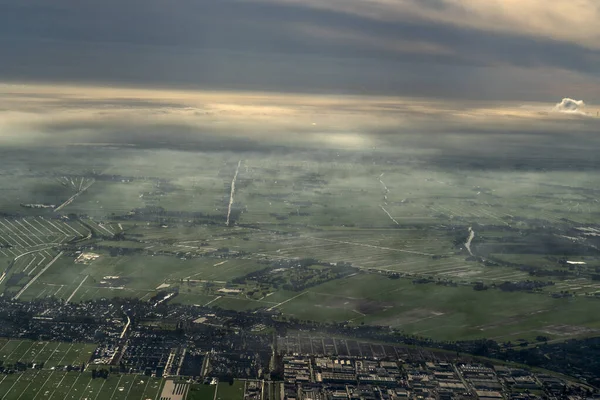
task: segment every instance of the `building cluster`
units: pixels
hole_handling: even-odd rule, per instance
[[[262,400],[264,396],[264,381],[252,380],[247,380],[244,390],[244,394],[243,399],[246,400]]]
[[[567,382],[551,375],[537,374],[527,370],[502,366],[484,365],[477,363],[452,363],[444,361],[417,361],[408,359],[384,360],[372,358],[334,357],[303,355],[283,355],[283,383],[281,397],[285,400],[453,400],[458,399],[501,400],[525,400],[566,398]],[[577,395],[570,395],[571,400],[585,398]]]
[[[282,322],[260,313],[241,313],[165,303],[155,306],[148,302],[118,299],[71,303],[50,299],[22,302],[0,297],[0,307],[4,311],[0,318],[0,336],[75,342],[95,342],[98,346],[88,363],[102,365],[99,369],[113,372],[142,374],[194,381],[231,381],[237,379],[260,382],[260,385],[246,385],[248,399],[313,400],[394,400],[428,400],[481,399],[485,400],[584,399],[595,392],[589,385],[585,393],[579,386],[552,375],[532,372],[528,370],[489,363],[481,364],[481,359],[463,352],[438,350],[410,344],[378,343],[370,338],[388,337],[383,328],[369,327],[348,328],[336,327],[335,334],[323,334],[314,327],[288,321]],[[264,381],[275,381],[280,394],[272,397],[273,385],[267,385],[269,395],[265,395]]]

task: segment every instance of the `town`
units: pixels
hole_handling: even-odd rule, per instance
[[[206,393],[223,394],[223,399],[283,400],[374,399],[486,399],[587,399],[600,394],[593,384],[596,370],[583,373],[591,379],[569,377],[546,370],[535,369],[522,363],[499,360],[503,353],[488,352],[496,359],[469,354],[467,350],[477,353],[480,342],[438,343],[374,327],[355,328],[344,325],[320,325],[283,319],[278,314],[238,312],[164,302],[155,304],[126,299],[100,300],[74,304],[58,300],[41,300],[29,302],[0,298],[0,335],[7,337],[1,345],[0,388],[9,375],[10,389],[18,388],[20,379],[27,383],[28,375],[50,372],[44,390],[51,393],[48,388],[69,374],[86,375],[82,382],[107,382],[140,379],[156,382],[154,389],[164,399],[206,398]],[[60,346],[53,352],[44,351],[48,344],[57,342],[71,344],[60,360],[54,356]],[[226,394],[231,388],[238,388],[240,393]]]

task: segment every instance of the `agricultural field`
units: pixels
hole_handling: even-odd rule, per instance
[[[0,360],[4,367],[14,365],[18,363],[26,364],[33,363],[48,369],[70,365],[78,366],[87,362],[90,358],[96,346],[91,344],[71,343],[9,339],[2,338],[0,341]]]
[[[0,343],[0,362],[4,368],[11,369],[18,363],[30,366],[25,371],[0,375],[0,392],[3,396],[2,399],[76,399],[86,398],[93,399],[155,399],[163,384],[162,379],[158,379],[134,375],[110,375],[107,380],[99,378],[93,379],[90,371],[83,372],[77,371],[67,372],[63,367],[70,365],[78,368],[87,364],[96,346],[92,344],[53,342],[1,338]]]
[[[186,400],[193,400],[214,399],[215,392],[217,385],[196,384],[190,386]]]
[[[384,276],[371,274],[346,278],[340,282],[336,281],[314,287],[278,306],[282,313],[302,320],[320,318],[324,322],[350,320],[354,324],[365,323],[395,327],[409,333],[441,340],[471,339],[483,336],[500,341],[513,341],[520,338],[527,339],[540,335],[556,338],[565,338],[577,333],[597,334],[600,330],[600,323],[589,315],[591,309],[596,306],[597,299],[582,297],[556,299],[546,296],[530,293],[507,293],[499,291],[486,291],[484,295],[466,286],[450,287],[434,283],[416,284],[403,280],[394,280]]]
[[[95,399],[104,400],[122,399],[133,400],[156,399],[161,391],[164,380],[137,375],[111,375],[106,379],[99,378],[93,379],[90,372],[65,372],[57,370],[41,369],[43,370],[28,370],[21,373],[0,376],[0,393],[4,394],[3,399],[9,400],[28,399],[57,399],[62,400]]]
[[[244,398],[244,392],[245,382],[236,380],[232,384],[225,382],[220,382],[217,386],[216,395],[216,399],[221,400],[240,400]]]
[[[411,333],[443,339],[490,337],[500,340],[543,333],[555,339],[590,335],[600,328],[592,312],[600,298],[600,207],[597,198],[600,176],[573,169],[473,169],[460,162],[444,169],[423,162],[404,151],[403,158],[387,153],[357,157],[342,153],[304,153],[264,157],[260,154],[97,147],[92,149],[66,148],[60,155],[66,161],[58,166],[51,161],[56,155],[41,154],[34,171],[24,170],[23,157],[7,161],[7,168],[23,181],[19,186],[4,173],[0,178],[7,188],[0,196],[0,265],[3,269],[0,288],[5,295],[25,301],[53,297],[73,302],[116,297],[132,297],[149,301],[161,292],[178,292],[172,302],[247,311],[263,310],[291,318],[393,326]]]
[[[109,374],[108,378],[92,378],[91,372],[67,372],[56,370],[41,369],[43,370],[28,370],[21,373],[0,376],[0,391],[3,395],[2,399],[10,400],[29,399],[70,400],[87,399],[110,400],[144,400],[149,399],[154,400],[177,393],[181,393],[181,400],[203,400],[207,399],[232,400],[243,400],[244,396],[245,381],[236,381],[232,384],[225,382],[214,385],[197,384],[191,385],[185,383],[138,375],[132,375]]]

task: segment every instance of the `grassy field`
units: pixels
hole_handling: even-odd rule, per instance
[[[39,365],[43,364],[44,368],[49,368],[70,365],[80,365],[88,361],[96,346],[91,344],[69,343],[24,340],[18,339],[0,339],[0,358],[5,366],[9,365],[13,365],[18,362],[25,363],[35,363]]]
[[[6,368],[18,362],[26,364],[33,363],[38,365],[38,369],[27,369],[26,371],[0,376],[0,393],[5,397],[1,399],[70,399],[77,400],[85,398],[92,399],[155,399],[162,385],[162,379],[153,379],[145,376],[129,375],[112,375],[106,380],[100,378],[92,379],[91,372],[67,372],[62,369],[66,365],[73,365],[78,366],[87,362],[96,346],[89,344],[63,343],[57,342],[42,342],[13,339],[0,339],[0,359]]]
[[[108,379],[97,378],[93,380],[90,372],[69,372],[45,370],[28,370],[24,372],[10,375],[4,375],[0,377],[0,393],[5,394],[2,398],[7,400],[30,399],[50,399],[68,400],[91,399],[105,400],[122,399],[140,400],[157,398],[163,383],[161,379],[152,378],[136,375],[109,375]]]
[[[186,400],[203,400],[207,399],[210,400],[214,398],[215,391],[217,386],[215,385],[198,384],[194,385],[191,385]]]
[[[407,280],[399,279],[395,280],[376,275],[362,275],[327,283],[310,289],[303,294],[278,307],[285,314],[301,319],[318,319],[322,321],[351,321],[355,324],[366,323],[396,327],[408,333],[444,340],[453,340],[483,337],[492,338],[500,341],[534,337],[540,335],[556,338],[573,336],[600,331],[600,324],[590,311],[596,306],[597,300],[588,298],[574,298],[554,299],[548,296],[518,292],[502,292],[498,290],[488,290],[483,295],[469,287],[450,287],[434,284],[414,284]]]
[[[217,386],[216,400],[242,400],[243,398],[245,385],[244,381],[239,381],[235,380],[232,386],[226,382],[220,382]]]
[[[166,150],[75,148],[28,153],[5,161],[4,173],[0,174],[0,211],[8,214],[0,219],[0,267],[10,268],[0,285],[6,295],[19,295],[23,301],[55,296],[72,302],[121,296],[149,299],[160,290],[180,289],[175,302],[213,306],[238,310],[271,309],[299,319],[390,325],[412,333],[444,339],[491,337],[500,340],[542,334],[558,339],[595,333],[599,327],[592,313],[600,285],[593,277],[599,272],[600,258],[594,247],[600,221],[600,205],[596,199],[600,176],[571,168],[527,169],[440,168],[422,163],[418,157],[373,157],[364,162],[344,154],[261,155],[218,152],[195,153]],[[235,284],[236,279],[277,263],[309,257],[323,263],[348,263],[366,273],[296,290],[249,280]],[[530,280],[555,283],[540,294],[506,293],[496,290],[476,292],[469,286],[481,281],[488,285]],[[86,238],[79,245],[100,257],[88,263],[74,263],[78,254],[71,248],[40,274],[71,238]],[[23,208],[20,203],[62,204],[85,184],[92,185],[60,210]],[[455,287],[432,284],[414,286],[410,281],[422,277],[454,282]],[[234,175],[237,179],[231,205],[232,226],[225,226]],[[574,298],[553,299],[549,294],[568,291]],[[479,257],[471,257],[465,244],[472,229],[471,247]],[[79,220],[56,218],[76,213]],[[36,165],[23,164],[24,159],[36,159]],[[402,279],[389,279],[386,274],[398,274]],[[565,265],[565,259],[585,264]]]
[[[149,377],[141,375],[128,375],[110,374],[107,379],[99,378],[93,379],[91,372],[67,372],[56,370],[42,369],[44,370],[28,370],[24,372],[7,375],[0,375],[0,391],[3,400],[37,399],[60,400],[135,400],[158,399],[166,382],[162,379]],[[236,381],[231,385],[225,382],[214,385],[206,385],[200,384],[190,385],[186,400],[210,400],[214,398],[221,400],[243,400],[245,381]]]
[[[71,301],[79,301],[105,297],[125,296],[143,298],[154,294],[159,286],[163,284],[171,286],[185,284],[184,293],[186,288],[190,287],[190,294],[198,294],[197,304],[202,302],[205,294],[202,283],[208,281],[220,287],[232,279],[265,267],[253,260],[224,260],[212,258],[196,258],[183,260],[175,257],[143,255],[112,257],[104,252],[98,252],[102,256],[89,265],[74,263],[74,256],[64,256],[43,274],[20,296],[24,301],[44,296],[53,296],[66,299],[71,297]],[[115,287],[102,287],[101,282],[105,276],[118,276],[126,280],[126,284]],[[79,285],[86,276],[88,277],[80,288]]]

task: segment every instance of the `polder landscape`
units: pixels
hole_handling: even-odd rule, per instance
[[[320,371],[319,356],[366,360],[405,360],[395,376],[399,379],[425,359],[442,369],[443,361],[477,363],[470,354],[572,374],[584,385],[592,384],[597,365],[574,353],[564,353],[563,343],[594,343],[600,329],[597,313],[600,297],[600,208],[597,198],[600,176],[588,172],[591,164],[566,152],[556,159],[534,158],[525,163],[508,149],[487,166],[456,151],[431,159],[422,146],[387,149],[279,149],[266,151],[210,150],[100,144],[72,145],[64,147],[25,147],[2,151],[0,242],[2,325],[0,391],[6,399],[47,398],[70,399],[155,398],[284,399],[294,395],[299,377],[298,357],[304,357]],[[455,382],[475,394],[480,388],[469,380],[466,371],[456,372]],[[539,375],[533,394],[549,396],[548,375]],[[506,396],[520,390],[503,383],[496,393]],[[586,366],[565,367],[560,355]],[[594,390],[570,382],[569,390]],[[357,365],[354,379],[364,379]]]
[[[600,2],[596,0],[141,0],[0,0],[0,400],[600,400]]]
[[[408,151],[398,155],[375,152],[358,157],[350,152],[319,152],[262,156],[254,153],[214,152],[118,148],[106,146],[72,146],[65,149],[31,149],[3,155],[0,240],[1,287],[3,296],[24,301],[49,298],[72,302],[120,297],[147,301],[162,293],[174,293],[169,302],[231,310],[274,313],[282,318],[392,327],[406,333],[444,340],[487,338],[502,342],[540,338],[550,341],[597,335],[600,324],[596,312],[600,295],[600,205],[597,198],[600,176],[574,170],[510,169],[474,169],[458,162],[453,169],[425,165]],[[23,158],[39,160],[26,168]]]

